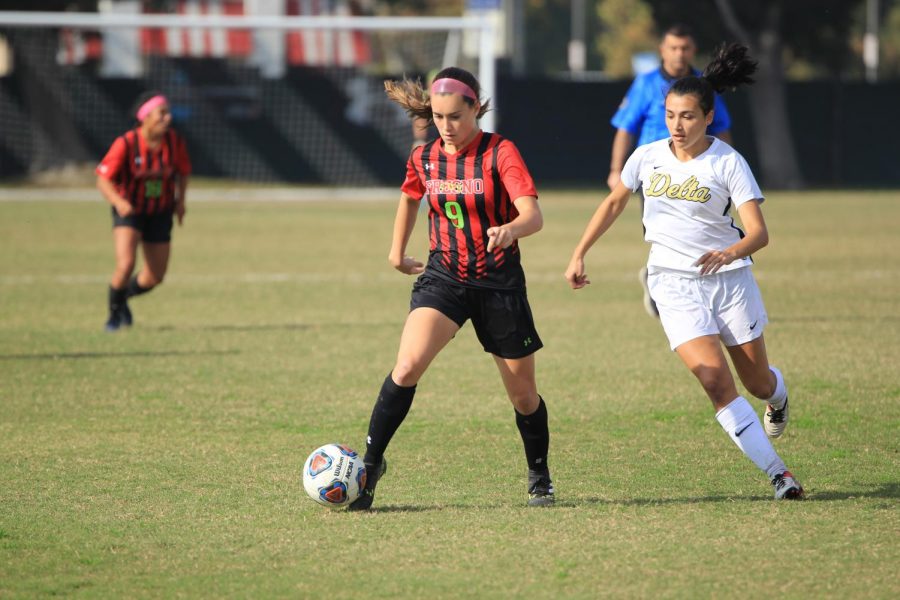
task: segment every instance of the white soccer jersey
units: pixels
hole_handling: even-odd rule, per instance
[[[693,263],[709,250],[723,250],[738,241],[743,235],[729,214],[732,204],[737,207],[745,202],[757,199],[762,202],[763,196],[744,158],[729,145],[716,138],[703,154],[686,162],[679,161],[670,148],[668,138],[638,147],[626,162],[621,175],[621,182],[636,192],[641,187],[645,200],[643,222],[646,229],[645,240],[652,243],[647,266],[680,271],[689,274],[699,274],[699,268]],[[753,262],[744,257],[720,268],[725,271],[748,266]]]

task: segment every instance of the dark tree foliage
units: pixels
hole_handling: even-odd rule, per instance
[[[466,4],[464,0],[379,0],[378,4],[391,15],[444,16],[457,16],[462,14]]]
[[[571,10],[569,0],[546,0],[542,2],[526,2],[525,20],[526,40],[526,63],[528,71],[534,73],[554,73],[567,70],[567,47],[570,37],[570,28]]]
[[[776,3],[780,6],[780,18],[774,33],[779,37],[782,46],[791,56],[802,59],[822,72],[837,76],[844,72],[850,61],[859,61],[849,43],[854,17],[866,0],[762,0],[744,1],[726,0],[731,7],[737,20],[744,29],[751,43],[755,43],[760,34],[767,31],[767,15],[769,6]],[[735,37],[717,6],[718,2],[711,0],[645,0],[652,8],[655,20],[660,27],[676,22],[685,22],[694,29],[699,47],[706,49],[726,40],[734,41]]]
[[[848,41],[854,13],[865,0],[753,0],[681,0],[675,3],[664,0],[645,0],[652,6],[655,21],[662,27],[672,22],[684,22],[693,27],[701,47],[711,47],[724,40],[744,43],[759,62],[759,73],[756,83],[749,90],[757,150],[761,163],[762,179],[768,186],[786,188],[804,187],[804,181],[800,171],[789,117],[785,85],[786,59],[793,57],[802,59],[819,72],[837,78],[842,74],[853,54]]]

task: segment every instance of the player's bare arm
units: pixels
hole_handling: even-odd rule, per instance
[[[742,204],[738,209],[745,232],[745,236],[738,242],[721,251],[713,250],[704,254],[696,261],[695,265],[701,267],[700,274],[704,275],[717,272],[721,267],[730,264],[734,261],[751,255],[766,246],[769,240],[767,228],[758,201],[754,200]]]
[[[608,176],[607,183],[610,190],[614,190],[619,183],[621,172],[628,157],[635,144],[635,137],[624,129],[617,129],[613,143],[611,153],[610,171]]]
[[[405,255],[407,245],[415,225],[419,205],[419,201],[414,199],[405,193],[401,193],[394,224],[392,244],[388,259],[391,265],[400,272],[411,275],[423,273],[425,265],[411,257]]]
[[[186,192],[188,180],[188,177],[183,175],[179,177],[177,181],[178,191],[177,197],[175,198],[174,211],[179,226],[183,225],[183,220],[186,213]]]
[[[96,185],[104,197],[115,209],[121,217],[125,217],[133,213],[133,209],[132,205],[118,194],[113,183],[108,179],[102,176],[98,176]]]
[[[589,223],[582,237],[574,251],[568,267],[565,273],[565,277],[573,289],[579,289],[590,283],[584,271],[584,257],[592,246],[615,221],[625,208],[631,195],[631,190],[620,182],[598,207]]]
[[[506,249],[516,240],[539,232],[543,225],[543,217],[536,197],[530,196],[523,196],[513,200],[519,214],[512,222],[499,226],[488,228],[486,232],[489,237],[487,251],[491,252],[494,248]]]

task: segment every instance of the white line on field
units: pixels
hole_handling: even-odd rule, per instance
[[[401,283],[405,281],[411,285],[416,278],[388,270],[376,273],[347,272],[333,273],[298,273],[275,272],[267,273],[257,272],[226,274],[169,274],[166,278],[166,283],[185,285],[201,284],[254,283],[270,284],[287,283],[313,284],[340,283],[354,284],[396,282]],[[111,274],[76,274],[30,275],[0,275],[0,286],[20,286],[50,284],[73,285],[94,285],[108,283]],[[546,272],[529,274],[526,280],[531,284],[552,284],[566,285],[562,274]],[[613,277],[599,277],[594,280],[619,282],[634,279],[630,274]]]
[[[376,273],[346,272],[336,273],[301,273],[273,272],[269,273],[257,272],[226,274],[171,274],[166,277],[166,282],[172,284],[247,283],[300,283],[311,284],[334,283],[346,283],[359,284],[363,283],[400,282],[406,281],[411,285],[415,277],[407,277],[389,270]],[[109,281],[110,274],[77,274],[35,275],[0,275],[0,285],[29,285],[42,284],[89,285],[102,284]],[[536,273],[527,277],[528,283],[541,284],[565,284],[563,275],[554,273]],[[630,275],[614,278],[617,281],[634,279]]]
[[[388,281],[396,280],[398,276],[391,273],[368,274],[352,273],[249,273],[227,274],[171,274],[165,278],[167,283],[191,284],[200,283],[329,283],[335,282],[358,283]],[[110,274],[73,274],[69,275],[0,275],[0,285],[26,285],[51,283],[75,285],[84,284],[101,284],[109,281]]]
[[[293,202],[366,201],[393,201],[399,199],[399,190],[395,188],[362,187],[316,188],[270,187],[221,189],[217,188],[189,188],[187,194],[188,202],[212,202],[216,201],[235,202]],[[96,188],[24,188],[0,188],[0,202],[62,201],[81,202],[104,202]]]
[[[255,272],[224,274],[169,274],[165,282],[180,284],[236,283],[306,283],[310,284],[335,283],[402,282],[405,278],[410,284],[415,280],[412,276],[405,277],[388,269],[370,273],[356,272],[319,273],[285,272]],[[0,275],[0,285],[66,284],[64,285],[101,284],[109,281],[110,274],[76,274],[30,275]],[[531,273],[527,275],[528,284],[555,284],[566,285],[562,274],[548,271]],[[874,270],[867,270],[854,273],[853,280],[865,280],[895,278],[900,274],[896,271]],[[768,273],[755,273],[756,279],[774,283],[794,280],[794,276],[790,274]],[[635,279],[629,272],[595,276],[594,280],[619,283]]]

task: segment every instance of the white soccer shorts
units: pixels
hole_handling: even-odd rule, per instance
[[[671,271],[651,268],[647,281],[651,296],[657,305],[661,321],[672,350],[690,340],[707,335],[719,335],[725,345],[730,347],[747,343],[761,336],[768,319],[759,289],[749,267],[745,267],[701,277],[690,277]]]

